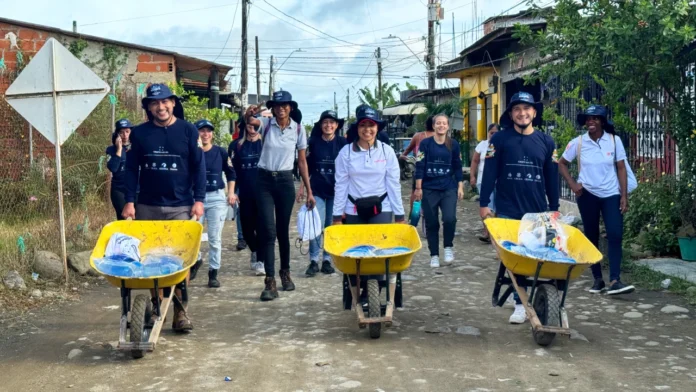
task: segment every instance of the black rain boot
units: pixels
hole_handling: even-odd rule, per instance
[[[190,272],[190,280],[194,280],[200,267],[201,267],[203,263],[202,259],[198,259],[195,264],[191,267]]]
[[[209,280],[208,283],[208,287],[211,288],[218,288],[220,287],[220,283],[217,279],[218,270],[214,269],[210,269],[208,273]]]

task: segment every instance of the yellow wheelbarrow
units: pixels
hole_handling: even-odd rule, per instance
[[[141,358],[146,353],[154,350],[166,317],[167,312],[172,301],[183,307],[182,303],[187,301],[186,279],[190,268],[195,264],[199,250],[203,228],[197,221],[127,221],[112,222],[104,227],[90,258],[91,267],[105,277],[107,281],[121,290],[121,312],[118,351],[130,351],[134,358]],[[184,260],[183,269],[167,275],[139,278],[113,276],[102,273],[95,267],[95,260],[103,257],[109,240],[114,233],[122,233],[141,240],[140,249],[141,255],[147,255],[149,251],[166,249],[167,254],[180,257]],[[155,295],[153,304],[150,294],[139,294],[132,301],[131,290],[145,290],[154,289],[156,293],[160,288],[164,289],[164,301],[160,303],[159,296]],[[181,289],[181,299],[175,295],[175,287]],[[157,315],[152,323],[153,315]]]
[[[514,290],[518,293],[531,324],[533,337],[536,343],[542,346],[550,346],[557,334],[570,336],[571,332],[566,311],[564,307],[570,280],[578,277],[590,266],[601,261],[603,256],[591,242],[577,229],[567,225],[562,226],[569,236],[567,243],[568,255],[574,259],[577,263],[565,263],[548,261],[519,255],[504,248],[501,244],[505,241],[517,242],[520,221],[500,218],[488,218],[484,222],[493,240],[492,242],[501,262],[496,279],[492,300],[494,306],[502,306]],[[502,296],[499,294],[503,285],[508,286]],[[528,297],[526,287],[531,287],[531,292]]]
[[[410,267],[414,255],[421,247],[421,242],[415,226],[403,224],[373,224],[371,225],[341,225],[328,227],[324,233],[324,249],[331,255],[337,269],[343,273],[343,310],[353,309],[357,312],[359,328],[366,328],[369,324],[369,334],[372,339],[380,338],[382,322],[387,326],[391,326],[394,308],[403,306],[401,272]],[[344,252],[357,245],[370,245],[379,248],[385,248],[401,246],[409,248],[409,252],[391,256],[387,256],[356,258],[343,256]],[[367,294],[367,301],[359,304],[360,288]],[[380,297],[380,289],[386,287],[386,303],[382,303]]]

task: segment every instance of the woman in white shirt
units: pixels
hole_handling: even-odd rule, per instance
[[[335,161],[335,191],[333,213],[333,224],[341,224],[345,214],[346,224],[368,224],[379,223],[404,222],[404,211],[401,195],[400,172],[397,156],[391,146],[377,140],[377,134],[387,124],[379,119],[376,110],[365,106],[358,110],[356,123],[351,126],[357,128],[358,138],[342,148]]]
[[[480,158],[485,155],[488,148],[488,145],[491,139],[499,130],[498,124],[490,124],[488,128],[487,139],[481,142],[476,146],[470,169],[470,184],[476,184],[477,190],[481,192],[481,182],[483,178],[483,173],[485,161]],[[484,224],[483,232],[482,235],[478,237],[481,242],[490,243],[490,236]],[[491,196],[488,208],[495,214],[495,205],[494,201],[495,195],[495,190]]]
[[[597,247],[600,231],[600,213],[605,224],[608,243],[608,255],[610,267],[610,283],[606,294],[612,295],[629,293],[635,290],[633,286],[623,284],[620,280],[620,274],[622,255],[623,225],[623,214],[628,210],[627,172],[625,164],[626,154],[621,139],[615,136],[614,126],[607,121],[607,110],[603,106],[592,105],[583,113],[578,114],[577,119],[578,124],[587,128],[588,132],[572,140],[568,145],[559,163],[559,171],[575,194],[586,237]],[[606,290],[602,275],[601,263],[592,265],[594,283],[589,292],[598,293]],[[578,158],[579,175],[577,180],[573,179],[568,168],[568,163]]]

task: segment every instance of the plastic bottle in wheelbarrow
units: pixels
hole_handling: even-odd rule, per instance
[[[167,255],[147,255],[143,261],[142,276],[140,277],[148,277],[166,275],[179,271],[183,268],[183,260],[177,256]]]
[[[107,275],[121,277],[133,277],[137,276],[142,267],[140,263],[126,257],[110,256],[95,260],[95,265],[99,271]]]

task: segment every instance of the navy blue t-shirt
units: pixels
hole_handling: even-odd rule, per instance
[[[239,190],[239,194],[245,196],[253,196],[258,170],[258,165],[263,145],[262,139],[253,142],[246,140],[239,146],[240,139],[236,139],[230,145],[228,149],[228,154],[232,162],[237,179],[236,186]]]
[[[555,156],[555,141],[549,136],[536,129],[531,135],[524,135],[513,129],[508,128],[495,134],[489,144],[486,154],[481,190],[480,207],[486,207],[490,201],[490,196],[495,187],[495,197],[496,213],[505,216],[515,219],[521,219],[524,214],[544,212],[548,210],[557,211],[559,207],[558,168],[557,160]]]
[[[314,195],[325,199],[334,198],[335,176],[335,160],[341,150],[347,143],[346,138],[339,136],[335,136],[332,140],[327,142],[320,136],[315,136],[310,139],[308,143],[308,152],[307,160],[310,179],[310,186]]]
[[[221,174],[224,172],[227,182],[236,181],[236,175],[234,169],[229,164],[227,152],[220,146],[213,146],[210,150],[204,152],[206,172],[206,192],[213,192],[225,188],[225,182]]]
[[[125,193],[126,188],[125,181],[125,175],[127,156],[130,150],[130,147],[122,146],[122,152],[120,157],[116,155],[117,149],[116,145],[113,145],[106,148],[106,154],[109,156],[106,164],[107,168],[112,174],[112,180],[111,185],[112,189]]]
[[[422,181],[422,189],[441,190],[456,189],[459,182],[463,181],[462,164],[459,143],[451,138],[451,149],[448,149],[445,143],[439,145],[432,136],[422,140],[419,146],[419,151],[417,159],[415,178]]]
[[[198,145],[198,131],[193,125],[178,118],[175,123],[168,127],[160,127],[151,122],[144,123],[132,129],[130,137],[132,148],[126,164],[126,202],[134,202],[138,183],[140,184],[140,192],[138,198],[140,204],[156,206],[190,206],[195,202],[204,202],[206,187],[206,172],[202,149]]]

